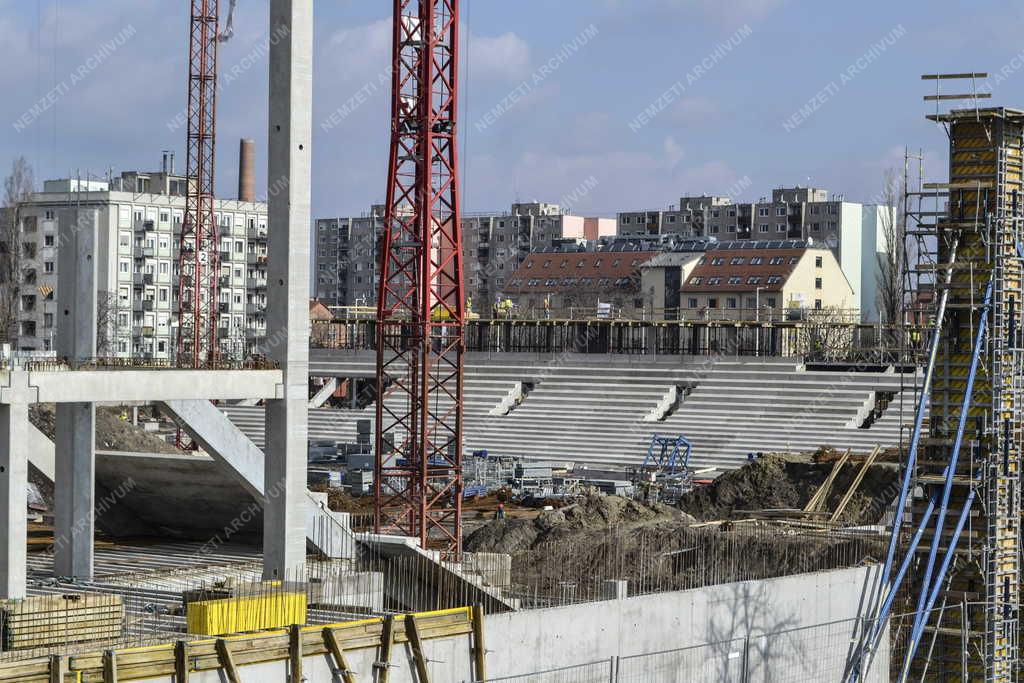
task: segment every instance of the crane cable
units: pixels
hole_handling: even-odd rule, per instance
[[[224,43],[231,39],[234,33],[233,23],[237,0],[230,0],[230,4],[226,24],[224,30],[218,33],[218,41]]]

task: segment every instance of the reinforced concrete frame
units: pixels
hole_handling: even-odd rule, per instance
[[[270,0],[271,34],[280,37],[270,46],[269,135],[270,237],[268,304],[268,354],[280,368],[261,370],[99,370],[82,363],[95,355],[96,315],[95,264],[89,244],[97,241],[95,213],[73,209],[60,216],[58,348],[62,361],[47,367],[9,368],[0,373],[0,518],[5,532],[0,537],[0,599],[25,597],[27,572],[27,497],[29,450],[29,405],[48,402],[57,403],[55,488],[56,492],[55,560],[58,571],[85,581],[93,578],[94,405],[98,402],[264,399],[267,405],[264,522],[264,575],[271,578],[283,576],[306,561],[306,485],[309,330],[308,306],[309,290],[311,142],[312,120],[312,0]]]

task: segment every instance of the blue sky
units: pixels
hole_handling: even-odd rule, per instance
[[[464,209],[472,212],[505,208],[515,200],[557,201],[570,195],[579,213],[610,215],[619,210],[666,207],[685,193],[734,193],[737,199],[755,199],[779,185],[812,184],[863,202],[878,194],[886,168],[902,166],[904,145],[923,150],[935,180],[944,172],[945,136],[924,118],[930,86],[919,80],[920,73],[987,69],[994,104],[1024,107],[1024,4],[1006,1],[829,2],[801,0],[464,0],[464,31],[469,50],[463,90]],[[0,140],[0,161],[6,169],[14,155],[26,154],[41,178],[66,176],[75,169],[105,175],[107,169],[157,168],[162,149],[174,149],[184,165],[184,129],[174,123],[185,102],[188,3],[182,0],[0,0],[0,39],[7,48],[6,66],[0,73],[0,119],[9,127]],[[380,81],[390,64],[390,3],[383,0],[317,0],[313,202],[315,216],[359,214],[384,197],[389,130],[387,84]],[[234,72],[220,95],[218,188],[225,197],[235,193],[238,137],[257,139],[259,183],[265,183],[267,0],[239,0],[236,36],[221,49],[222,73]],[[54,104],[37,105],[50,92]]]

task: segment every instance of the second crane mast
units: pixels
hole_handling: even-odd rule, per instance
[[[423,548],[434,548],[452,557],[461,551],[462,448],[464,301],[457,144],[459,34],[459,0],[394,0],[393,31],[392,120],[389,179],[378,298],[377,369],[378,381],[375,492],[375,526],[378,531],[418,537]]]

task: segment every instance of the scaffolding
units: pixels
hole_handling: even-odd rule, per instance
[[[1024,401],[1021,391],[1022,354],[1019,315],[1024,253],[1020,205],[1024,135],[1024,110],[977,107],[978,95],[934,95],[925,100],[973,99],[975,106],[927,116],[945,128],[950,143],[949,183],[922,183],[906,192],[907,240],[913,243],[916,264],[908,273],[916,315],[926,309],[920,293],[930,290],[931,341],[919,404],[905,459],[905,472],[881,583],[885,589],[872,639],[875,644],[882,636],[888,614],[903,599],[913,611],[912,621],[889,625],[907,641],[904,658],[893,666],[899,680],[980,680],[1004,683],[1017,681],[1019,664],[1020,458]],[[984,78],[985,74],[950,74],[923,77],[935,81]]]

